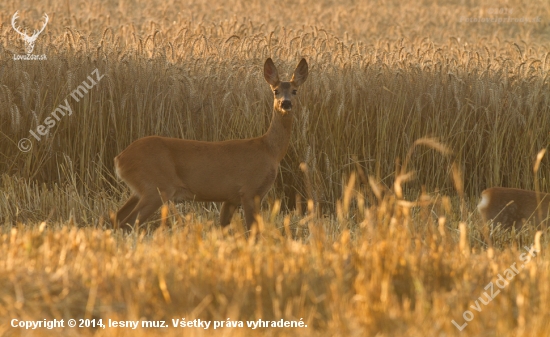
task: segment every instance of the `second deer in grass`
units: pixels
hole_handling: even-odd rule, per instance
[[[165,202],[169,200],[180,200],[222,202],[220,221],[222,227],[229,225],[232,215],[241,204],[244,210],[246,226],[250,229],[255,220],[255,197],[262,199],[274,183],[281,160],[286,154],[290,139],[293,120],[293,102],[298,88],[308,77],[308,65],[305,59],[301,59],[289,82],[280,81],[277,69],[269,57],[264,64],[264,76],[273,91],[274,103],[271,123],[266,133],[258,138],[210,142],[153,136],[142,138],[132,143],[114,159],[117,174],[131,189],[133,194],[116,215],[115,225],[130,230],[137,219],[141,224]]]
[[[550,194],[542,193],[537,193],[532,191],[513,188],[493,187],[483,191],[481,195],[481,200],[477,207],[481,214],[484,222],[493,220],[494,224],[501,223],[504,229],[509,229],[513,226],[518,229],[523,226],[524,221],[532,221],[537,226],[548,218],[549,214]]]

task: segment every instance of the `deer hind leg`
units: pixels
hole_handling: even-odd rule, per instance
[[[163,203],[159,196],[155,196],[153,197],[145,197],[141,198],[135,207],[130,213],[121,223],[121,227],[126,231],[130,230],[137,220],[139,221],[139,224],[143,224],[145,220],[151,216]]]
[[[170,200],[173,195],[173,191],[169,194],[165,193],[161,193],[159,196],[158,193],[151,193],[143,195],[139,200],[131,212],[121,221],[121,225],[123,229],[129,231],[138,219],[140,225],[144,223],[163,203],[163,200],[166,201]]]
[[[139,197],[133,193],[127,201],[120,209],[116,214],[115,225],[114,223],[115,228],[117,228],[121,222],[121,220],[123,220],[127,218],[127,217],[130,213],[135,207],[139,201]]]
[[[224,201],[226,202],[223,202],[222,207],[220,213],[220,224],[222,228],[223,228],[229,225],[233,215],[235,211],[239,205],[228,201]]]

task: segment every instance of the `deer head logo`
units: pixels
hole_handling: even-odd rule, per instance
[[[44,23],[42,27],[39,31],[35,30],[32,36],[27,35],[26,30],[26,29],[22,33],[20,29],[20,28],[16,26],[16,21],[18,18],[18,10],[13,16],[11,21],[13,29],[22,36],[23,39],[25,43],[25,49],[27,54],[31,54],[33,51],[35,42],[38,37],[44,30],[47,24],[49,19],[47,15],[48,14],[44,14]]]

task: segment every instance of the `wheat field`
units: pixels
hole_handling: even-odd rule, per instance
[[[45,1],[40,3],[10,0],[0,3],[0,336],[84,335],[89,336],[163,335],[219,336],[550,336],[550,264],[547,229],[528,225],[519,231],[490,230],[475,210],[481,191],[493,185],[550,191],[550,168],[547,156],[541,156],[539,169],[533,169],[538,154],[548,148],[550,136],[550,4],[546,1],[393,1],[311,0],[270,2],[233,0],[149,1]],[[152,135],[211,141],[256,137],[268,130],[273,97],[262,75],[263,63],[270,56],[286,78],[303,56],[310,63],[309,78],[299,91],[291,142],[274,185],[263,202],[258,225],[245,234],[242,212],[236,214],[229,229],[219,229],[219,205],[212,203],[165,204],[142,231],[126,234],[110,229],[110,218],[129,196],[129,188],[114,175],[113,158],[137,138]],[[50,20],[34,46],[33,55],[46,55],[44,61],[16,59],[25,53],[25,43],[10,23],[17,10],[20,29],[40,30],[46,12]],[[18,323],[63,321],[64,327],[27,330]],[[113,322],[137,322],[140,327],[115,327]],[[210,327],[184,327],[180,323],[200,321]],[[71,318],[84,327],[68,327]]]

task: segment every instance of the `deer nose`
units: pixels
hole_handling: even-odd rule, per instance
[[[283,100],[281,103],[281,108],[284,110],[291,110],[292,106],[292,104],[290,100]]]

